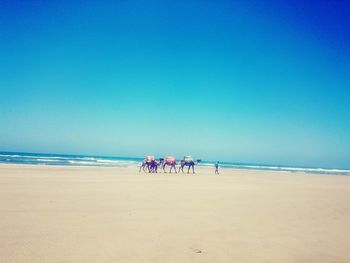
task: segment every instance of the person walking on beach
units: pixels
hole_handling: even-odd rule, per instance
[[[215,174],[218,174],[219,176],[219,169],[218,171],[219,167],[219,162],[218,160],[215,164]]]

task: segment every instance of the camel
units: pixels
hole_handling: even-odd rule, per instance
[[[160,158],[159,161],[154,160],[150,162],[150,163],[148,167],[150,173],[158,173],[158,166],[162,166],[164,161],[164,159],[162,158]]]
[[[198,164],[201,160],[199,160],[193,161],[192,157],[190,156],[185,156],[183,160],[182,159],[180,165],[179,169],[179,173],[181,169],[182,172],[184,172],[183,170],[184,166],[188,166],[188,172],[186,173],[189,173],[190,168],[192,168],[192,172],[193,174],[195,173],[194,168],[194,166]]]
[[[155,173],[157,173],[158,169],[158,166],[162,165],[164,159],[162,158],[159,159],[159,162],[156,161],[154,156],[146,156],[140,167],[139,172],[141,172],[141,168],[144,172]]]
[[[142,163],[140,167],[139,172],[141,172],[141,168],[145,173],[147,168],[148,172],[150,172],[150,166],[153,161],[155,161],[155,157],[150,155],[148,156],[146,156]]]
[[[165,174],[166,172],[165,167],[168,166],[170,166],[170,170],[169,172],[170,174],[173,168],[174,168],[175,173],[177,173],[176,168],[176,160],[175,158],[171,156],[167,156],[164,161],[163,164],[163,170]]]

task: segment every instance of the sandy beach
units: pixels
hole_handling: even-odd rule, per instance
[[[350,262],[350,176],[317,175],[282,172],[222,169],[220,176],[215,176],[210,168],[199,168],[196,175],[154,174],[138,173],[138,168],[120,168],[0,165],[0,262],[161,262],[343,262]]]

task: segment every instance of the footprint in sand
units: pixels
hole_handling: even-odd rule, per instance
[[[199,249],[191,248],[191,250],[195,253],[203,253],[203,251]]]

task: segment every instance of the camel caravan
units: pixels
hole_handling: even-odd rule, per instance
[[[148,155],[150,156],[146,156],[140,167],[139,172],[157,173],[162,171],[167,174],[166,167],[170,167],[169,169],[169,173],[172,173],[172,169],[176,173],[180,172],[184,173],[184,167],[188,167],[187,173],[189,173],[191,168],[194,175],[195,171],[195,165],[196,165],[202,160],[195,160],[190,156],[184,156],[184,158],[180,161],[178,169],[176,168],[177,164],[175,157],[171,156],[167,156],[164,158],[159,158],[157,161],[154,156]]]

